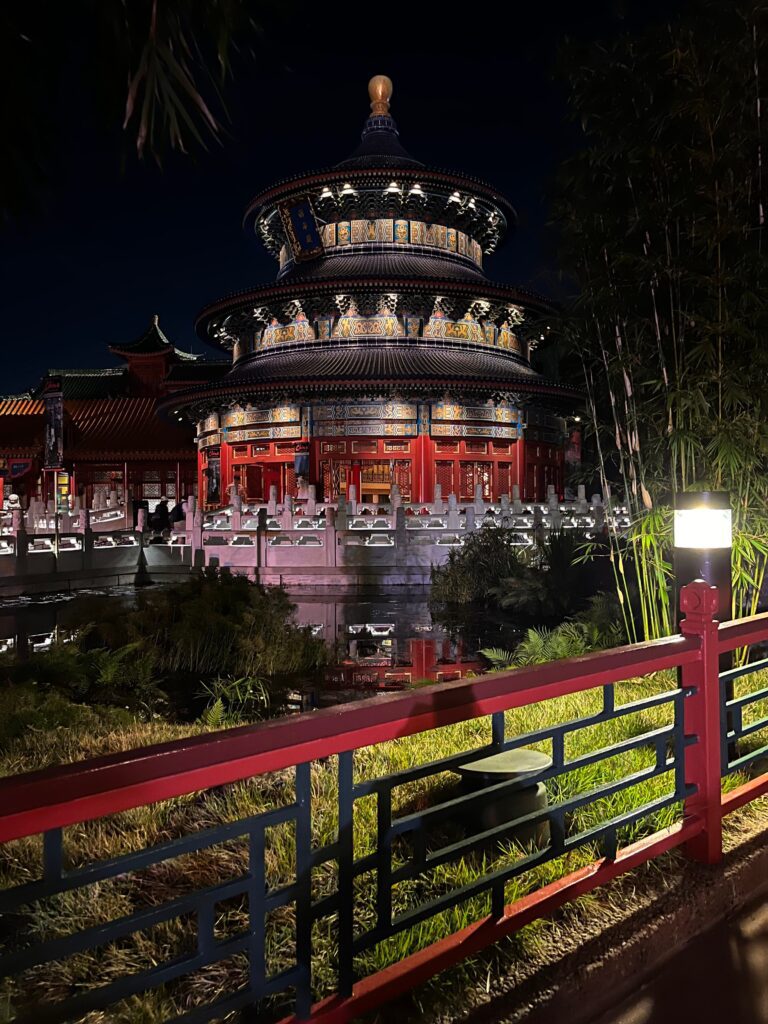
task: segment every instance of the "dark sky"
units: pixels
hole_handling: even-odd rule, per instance
[[[386,4],[285,4],[265,18],[265,31],[255,61],[241,57],[225,95],[231,118],[223,145],[169,160],[161,173],[151,162],[125,161],[118,116],[111,131],[105,127],[98,77],[81,73],[83,48],[93,43],[76,23],[64,42],[71,57],[50,102],[56,167],[38,209],[0,232],[3,349],[0,394],[19,392],[35,384],[48,368],[113,365],[106,345],[138,337],[155,312],[165,333],[180,347],[205,350],[192,329],[196,312],[213,299],[275,276],[277,266],[239,226],[248,199],[265,185],[297,171],[333,164],[353,151],[368,112],[367,81],[372,74],[386,73],[395,81],[392,108],[405,148],[425,163],[463,170],[493,183],[511,199],[521,217],[517,234],[485,265],[489,275],[552,294],[557,289],[552,243],[546,238],[547,190],[559,162],[576,144],[576,131],[565,122],[565,91],[551,77],[558,42],[566,33],[589,39],[610,35],[653,17],[669,5],[646,2],[619,7],[610,0],[447,5],[393,0]],[[263,6],[252,4],[257,19]]]

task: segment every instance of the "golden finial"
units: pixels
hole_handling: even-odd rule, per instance
[[[368,88],[369,96],[371,100],[371,111],[374,116],[388,115],[389,111],[390,101],[393,90],[393,84],[390,78],[384,75],[376,75],[369,81]]]

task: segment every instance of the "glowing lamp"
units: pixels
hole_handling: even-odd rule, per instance
[[[718,605],[717,618],[721,623],[731,618],[732,585],[731,580],[731,540],[732,536],[730,498],[727,492],[686,492],[675,495],[673,519],[674,566],[676,611],[679,617],[679,589],[698,578],[718,588]],[[721,671],[730,666],[730,655],[721,655]]]
[[[707,550],[728,549],[732,546],[732,530],[730,500],[726,492],[687,492],[676,496],[673,520],[674,548]]]

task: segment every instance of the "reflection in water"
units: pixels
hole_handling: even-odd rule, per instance
[[[337,654],[336,665],[328,672],[319,697],[319,703],[332,703],[382,691],[403,689],[425,681],[447,681],[476,674],[486,666],[477,653],[483,646],[514,646],[518,632],[485,616],[443,621],[433,614],[429,605],[429,588],[410,588],[407,595],[393,593],[368,598],[346,594],[290,594],[297,607],[297,621],[308,626],[335,648]]]
[[[429,607],[429,588],[410,588],[407,594],[392,593],[370,598],[338,593],[292,593],[298,624],[309,627],[335,650],[334,662],[321,679],[308,680],[293,693],[292,705],[304,709],[356,699],[378,692],[400,690],[425,681],[447,681],[475,674],[485,667],[477,652],[484,646],[511,647],[519,636],[516,630],[485,615],[472,617],[452,615],[450,621],[434,617]],[[137,592],[126,587],[0,601],[0,653],[15,650],[20,657],[46,649],[53,641],[66,638],[61,629],[62,613],[73,597],[98,595],[107,600],[133,604]]]

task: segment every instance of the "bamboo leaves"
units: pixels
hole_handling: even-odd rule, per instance
[[[743,612],[755,606],[764,575],[768,530],[761,507],[768,499],[768,268],[762,234],[765,188],[759,82],[767,80],[766,0],[706,0],[692,21],[682,20],[636,38],[625,37],[583,53],[572,50],[565,58],[574,120],[583,124],[584,147],[563,166],[557,212],[562,238],[561,263],[580,291],[560,326],[582,364],[604,487],[619,483],[632,518],[627,563],[620,562],[621,540],[612,538],[616,587],[637,636],[656,636],[670,629],[668,507],[676,490],[720,488],[732,493],[738,553],[734,552],[735,608]]]

